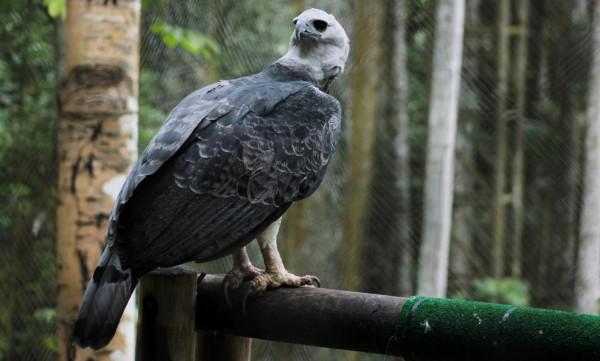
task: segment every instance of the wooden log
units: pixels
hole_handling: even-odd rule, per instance
[[[242,337],[220,333],[213,330],[206,330],[198,329],[198,341],[197,345],[198,351],[198,361],[251,361],[251,338]],[[207,275],[202,273],[198,280],[199,285]],[[210,275],[208,279],[212,278],[218,281],[222,281],[222,278],[214,278]],[[217,285],[221,288],[221,282]],[[199,298],[204,296],[198,295]],[[217,286],[216,282],[214,285]]]
[[[269,291],[260,296],[248,299],[245,315],[234,292],[231,296],[233,306],[227,306],[221,288],[222,276],[206,275],[199,283],[196,315],[198,328],[204,330],[215,330],[224,334],[258,338],[276,341],[393,355],[399,355],[398,343],[394,339],[395,329],[405,298],[335,290],[308,288],[281,288]]]
[[[212,331],[208,331],[198,330],[198,361],[251,361],[251,340],[250,338],[228,335]]]
[[[182,267],[157,270],[143,276],[138,289],[140,304],[140,317],[136,355],[136,361],[196,361],[196,335],[194,318],[197,288],[197,272]]]
[[[305,288],[279,288],[249,299],[244,314],[234,291],[232,296],[233,306],[226,306],[221,288],[222,276],[207,276],[198,284],[197,325],[200,329],[217,331],[226,334],[277,341],[399,356],[415,361],[445,360],[449,361],[480,360],[498,361],[511,360],[561,360],[594,361],[600,360],[600,317],[563,311],[418,296],[404,298],[336,290]]]

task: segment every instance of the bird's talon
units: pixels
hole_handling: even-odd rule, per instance
[[[247,301],[249,296],[254,293],[254,285],[252,281],[243,284],[239,289],[241,301],[242,314],[246,316],[246,307]]]
[[[242,272],[235,270],[228,273],[222,283],[222,291],[225,302],[228,307],[234,307],[240,302],[242,313],[245,316],[248,298],[255,295],[259,295],[267,290],[284,286],[291,287],[313,287],[317,288],[321,287],[321,280],[316,276],[311,275],[301,276],[296,276],[285,271],[265,271],[253,268]],[[232,300],[236,304],[233,306]]]
[[[223,295],[223,297],[227,306],[227,307],[231,308],[232,306],[229,296],[229,288],[230,284],[229,277],[227,276],[225,276],[221,285],[221,291]]]

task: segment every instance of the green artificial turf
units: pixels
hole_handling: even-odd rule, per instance
[[[407,360],[482,360],[512,360],[550,361],[554,360],[577,361],[600,361],[600,317],[560,311],[448,299],[440,299],[416,296],[410,298],[403,306],[396,331],[396,336]]]

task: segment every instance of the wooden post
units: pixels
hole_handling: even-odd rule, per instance
[[[198,361],[251,361],[251,340],[250,338],[227,335],[211,331],[206,331],[198,330]]]
[[[251,361],[251,338],[242,337],[220,333],[215,331],[203,330],[197,326],[198,337],[197,339],[198,361]],[[198,279],[197,285],[201,283],[206,275],[202,274]],[[220,282],[218,283],[219,291],[223,280],[219,278]],[[225,302],[221,302],[222,307],[227,307]],[[199,294],[198,297],[199,298],[204,296]],[[213,275],[208,277],[214,279]],[[198,302],[204,302],[203,299]],[[195,323],[198,324],[197,318]]]
[[[139,288],[140,317],[136,355],[136,361],[250,361],[251,345],[249,338],[221,334],[213,331],[196,331],[196,311],[197,283],[203,279],[198,280],[198,274],[189,268],[179,267],[156,270],[144,276],[141,280]]]
[[[161,269],[147,274],[141,280],[139,288],[140,317],[136,355],[136,361],[196,361],[196,353],[195,309],[197,285],[197,273],[192,270],[179,268]]]

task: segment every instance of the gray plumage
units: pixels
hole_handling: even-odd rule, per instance
[[[79,345],[99,348],[107,344],[115,333],[119,320],[140,276],[154,268],[171,266],[194,260],[205,261],[223,256],[251,241],[284,213],[292,203],[311,195],[320,184],[339,138],[341,113],[339,101],[324,92],[331,80],[341,72],[347,53],[346,48],[341,66],[328,64],[317,74],[308,62],[295,62],[288,54],[259,74],[209,85],[190,94],[176,107],[133,167],[115,202],[110,216],[106,247],[95,272],[87,287],[74,328],[73,338]]]
[[[86,294],[75,328],[74,339],[82,346],[101,347],[112,338],[121,315],[139,276],[153,268],[171,266],[194,260],[204,261],[220,257],[248,243],[285,212],[292,202],[307,197],[316,190],[323,177],[336,145],[340,128],[340,106],[336,99],[317,89],[301,72],[296,72],[276,63],[260,74],[231,81],[224,81],[201,89],[186,97],[173,111],[164,125],[146,149],[129,175],[115,203],[109,221],[108,244]],[[99,292],[102,286],[110,290],[111,298],[103,300]],[[107,304],[109,318],[100,304]],[[91,302],[96,303],[96,307],[85,306]],[[98,339],[98,333],[107,335]]]
[[[126,203],[125,210],[115,212],[115,221],[111,223],[116,244],[125,251],[125,262],[139,270],[179,264],[193,259],[203,261],[220,257],[250,241],[288,208],[291,202],[304,198],[313,193],[320,183],[338,140],[340,121],[340,109],[337,100],[314,87],[311,83],[290,76],[289,70],[277,63],[259,75],[221,83],[190,95],[174,111],[169,121],[175,123],[196,111],[193,105],[207,100],[217,104],[214,111],[197,124],[188,139],[176,152],[175,156],[144,181],[132,193],[127,183],[124,188]],[[161,157],[170,143],[163,146],[159,139],[179,139],[178,133],[186,133],[184,129],[165,126],[141,158],[130,179],[134,179],[137,173],[144,174],[144,164],[156,164],[154,150],[158,150],[157,156]]]

